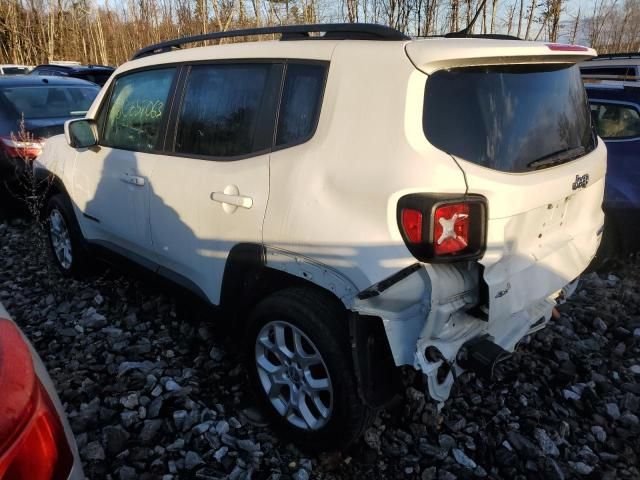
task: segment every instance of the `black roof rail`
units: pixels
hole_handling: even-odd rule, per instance
[[[444,38],[477,38],[482,39],[505,40],[518,40],[522,41],[522,39],[516,36],[509,35],[503,34],[493,34],[489,33],[485,34],[473,34],[461,32],[451,32],[444,35]]]
[[[595,61],[604,59],[608,59],[629,58],[629,59],[636,58],[640,58],[640,52],[633,53],[616,53],[600,54],[596,57],[586,60],[587,61]]]
[[[139,50],[132,56],[131,60],[146,56],[169,51],[189,43],[227,38],[274,34],[282,34],[281,40],[331,39],[380,40],[386,41],[395,40],[411,40],[408,36],[397,30],[383,25],[362,23],[335,23],[331,24],[316,24],[261,27],[221,32],[214,32],[184,37],[147,46]],[[309,33],[320,33],[324,32],[323,36],[310,36]]]

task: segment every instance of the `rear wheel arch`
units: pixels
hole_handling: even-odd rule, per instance
[[[237,243],[229,252],[225,265],[220,294],[220,306],[227,311],[243,311],[251,308],[268,295],[282,289],[294,287],[309,287],[329,294],[346,309],[350,309],[358,291],[355,285],[345,276],[331,268],[304,256],[256,243]]]
[[[235,332],[241,334],[245,331],[246,322],[254,308],[264,299],[280,291],[293,288],[305,288],[319,293],[337,309],[343,309],[345,316],[345,333],[350,343],[355,373],[358,381],[359,393],[366,405],[375,408],[385,405],[392,399],[397,390],[398,372],[381,318],[361,315],[349,310],[351,292],[357,293],[355,286],[328,267],[315,262],[305,262],[304,258],[291,253],[274,250],[259,244],[243,243],[234,246],[229,253],[225,267],[222,285],[220,307],[233,318]],[[322,279],[323,283],[315,283],[315,279]]]

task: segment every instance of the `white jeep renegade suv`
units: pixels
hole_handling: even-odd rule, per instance
[[[310,448],[341,448],[355,440],[374,412],[392,397],[398,366],[409,365],[424,373],[430,396],[441,404],[448,397],[455,376],[467,368],[489,376],[495,363],[510,353],[524,336],[546,325],[559,295],[567,295],[598,249],[603,222],[601,207],[607,152],[594,134],[577,63],[596,54],[583,47],[494,38],[411,38],[382,26],[341,24],[279,27],[210,34],[161,43],[144,49],[115,71],[84,119],[68,121],[64,135],[48,140],[35,172],[53,177],[47,208],[53,257],[64,274],[82,273],[96,252],[114,252],[174,281],[229,313],[224,317],[244,332],[249,375],[258,400],[288,438]],[[179,49],[187,42],[269,33],[283,34],[280,40]]]

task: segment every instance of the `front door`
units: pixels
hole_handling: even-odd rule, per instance
[[[164,68],[126,74],[115,80],[108,101],[98,115],[98,122],[100,131],[99,146],[79,151],[75,165],[73,187],[73,200],[82,214],[80,220],[85,237],[120,251],[130,252],[145,257],[153,257],[149,220],[150,180],[163,139],[161,133],[167,110],[166,106],[176,68]]]
[[[269,154],[273,137],[276,110],[283,66],[276,63],[257,63],[203,64],[187,67],[182,105],[178,108],[172,146],[167,155],[159,157],[151,179],[150,206],[152,237],[161,273],[203,295],[214,304],[219,303],[222,278],[229,251],[238,243],[261,243],[263,222],[269,191]]]

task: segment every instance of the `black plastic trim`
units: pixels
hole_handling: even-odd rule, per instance
[[[232,247],[226,260],[221,288],[220,301],[220,305],[224,308],[232,308],[238,305],[243,299],[247,290],[248,284],[251,280],[256,278],[266,265],[266,253],[263,245],[251,243],[239,243]]]
[[[402,391],[401,374],[395,364],[387,336],[381,319],[377,317],[351,314],[349,320],[349,328],[351,340],[352,354],[357,381],[359,394],[364,403],[372,408],[380,408],[389,404]]]
[[[83,216],[84,217],[97,223],[100,223],[100,221],[98,218],[83,212],[82,214]]]
[[[385,291],[406,278],[421,268],[421,263],[416,263],[397,272],[396,273],[358,293],[357,298],[362,300],[374,297],[379,295]]]
[[[402,196],[398,202],[396,215],[398,227],[407,247],[414,257],[422,262],[439,263],[456,262],[466,260],[474,260],[482,257],[486,248],[486,224],[488,216],[486,198],[480,195],[439,194],[435,193],[414,193]],[[470,244],[467,249],[460,253],[444,255],[436,255],[433,242],[434,224],[433,220],[436,208],[449,204],[467,202],[473,210],[471,215],[480,215],[480,222],[471,222],[474,229],[470,233]],[[422,211],[423,219],[422,244],[412,244],[407,237],[402,226],[401,213],[402,209],[412,209]]]

